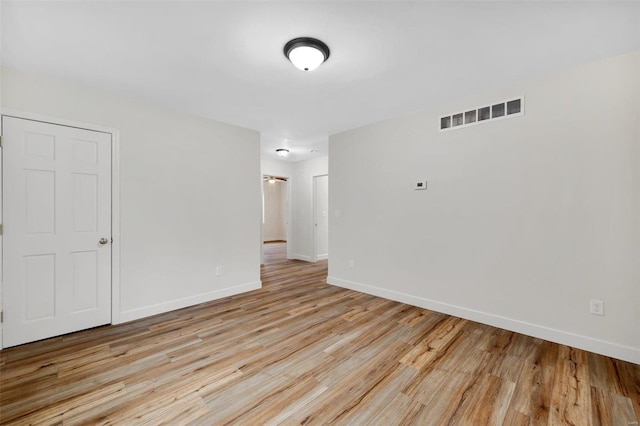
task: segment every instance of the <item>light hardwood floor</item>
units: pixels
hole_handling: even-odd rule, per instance
[[[640,366],[326,284],[327,261],[315,264],[284,260],[284,244],[270,244],[262,274],[264,289],[117,326],[102,327],[0,351],[0,424],[234,424],[245,425],[278,424],[485,425],[633,425],[640,416]]]

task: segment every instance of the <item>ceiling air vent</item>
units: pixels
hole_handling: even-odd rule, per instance
[[[440,121],[439,125],[440,131],[446,131],[478,124],[485,122],[512,117],[524,115],[524,96],[521,97],[509,100],[503,101],[480,107],[440,117]]]

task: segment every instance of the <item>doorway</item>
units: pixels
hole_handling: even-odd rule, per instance
[[[328,233],[328,214],[329,210],[328,201],[328,175],[321,175],[313,177],[314,223],[314,252],[313,261],[328,259],[329,254]]]
[[[273,244],[278,243],[281,247],[284,243],[286,253],[290,253],[289,240],[289,213],[290,197],[289,178],[269,175],[264,175],[262,184],[263,204],[262,237],[263,247],[263,264],[264,258],[265,248],[267,244]]]

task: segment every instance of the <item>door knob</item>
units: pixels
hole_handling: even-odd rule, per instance
[[[108,243],[108,239],[106,238],[101,238],[99,241],[100,244],[103,245],[107,244]]]

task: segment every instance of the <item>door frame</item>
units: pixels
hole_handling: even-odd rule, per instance
[[[312,257],[311,261],[316,262],[324,259],[318,259],[317,240],[317,201],[317,182],[316,178],[325,177],[323,176],[329,177],[328,173],[317,175],[313,175],[312,178],[313,183],[312,198],[313,209],[312,220],[313,220],[312,225]],[[327,211],[327,215],[329,215],[330,208]],[[329,218],[327,216],[327,221]],[[328,186],[327,189],[328,192]]]
[[[77,128],[109,134],[111,135],[111,231],[112,242],[111,247],[112,252],[111,259],[111,324],[120,324],[120,318],[120,172],[119,129],[110,127],[60,118],[56,118],[40,114],[14,110],[3,107],[0,111],[0,135],[3,135],[2,120],[4,116],[41,122],[51,124]],[[1,180],[3,172],[4,157],[0,148],[0,223],[2,223],[3,212],[2,199],[4,184]],[[2,235],[0,235],[0,310],[2,310],[3,299],[2,295],[3,283],[2,277],[3,261],[3,243]],[[3,349],[2,336],[3,324],[0,322],[0,349]]]

